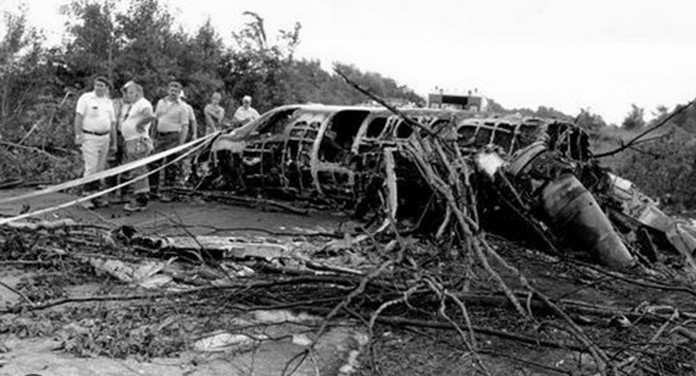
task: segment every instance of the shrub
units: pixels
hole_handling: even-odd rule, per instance
[[[693,166],[696,162],[696,141],[691,133],[680,128],[674,127],[660,138],[635,147],[639,150],[626,150],[614,160],[615,164],[613,168],[617,174],[634,182],[638,188],[654,198],[661,199],[667,204],[692,208],[696,207],[696,170]]]

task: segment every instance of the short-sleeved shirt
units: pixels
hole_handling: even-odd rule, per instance
[[[237,120],[245,123],[249,121],[257,119],[259,116],[259,114],[254,108],[250,107],[247,110],[244,106],[240,106],[236,111],[234,115],[235,120]]]
[[[130,105],[127,112],[124,113],[124,117],[121,126],[121,132],[124,140],[130,140],[140,138],[145,136],[149,136],[149,131],[151,123],[146,124],[143,132],[138,132],[136,125],[145,117],[152,114],[152,105],[146,98],[141,98]]]
[[[184,102],[180,100],[170,100],[167,98],[163,98],[158,101],[156,108],[155,115],[158,121],[157,124],[157,132],[181,132],[185,126],[188,126],[189,122],[189,115],[188,110]]]
[[[76,113],[83,116],[82,129],[88,131],[101,133],[110,131],[112,122],[115,122],[115,113],[111,99],[105,96],[99,98],[93,90],[92,92],[82,94],[77,102]]]

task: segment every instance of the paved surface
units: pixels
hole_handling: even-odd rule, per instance
[[[201,338],[208,338],[208,342],[193,344],[191,350],[182,353],[178,358],[154,359],[144,362],[133,359],[77,358],[60,351],[60,338],[21,339],[8,335],[0,335],[0,375],[26,375],[31,374],[64,376],[75,375],[274,375],[289,374],[313,339],[313,333],[300,323],[288,322],[274,325],[272,336],[267,333],[253,340],[228,333],[201,333]],[[205,234],[214,235],[267,234],[277,232],[333,231],[351,225],[345,218],[324,214],[306,216],[196,200],[187,202],[162,203],[154,201],[146,212],[125,213],[120,205],[93,210],[75,206],[44,215],[45,219],[73,218],[79,221],[103,224],[108,226],[131,225],[143,233],[156,234]],[[317,342],[314,349],[292,374],[297,375],[346,375],[351,373],[355,359],[367,340],[365,330],[353,323],[346,322],[331,328]],[[0,213],[6,215],[18,214],[23,209],[35,210],[64,203],[75,199],[76,195],[57,193],[26,201],[0,205]],[[259,311],[241,319],[256,323],[273,322],[280,315],[293,315],[284,311]],[[21,271],[5,268],[0,271],[2,281],[12,286],[23,276]],[[20,297],[0,285],[0,299],[4,303],[16,301]],[[21,194],[29,190],[0,191],[0,198]],[[319,318],[302,318],[315,321]]]

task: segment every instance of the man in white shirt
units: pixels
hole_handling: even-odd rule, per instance
[[[143,87],[136,83],[132,83],[127,86],[126,92],[130,105],[122,120],[120,130],[124,140],[124,163],[129,163],[149,156],[153,150],[153,142],[149,135],[151,123],[155,118],[151,103],[143,97]],[[132,184],[134,196],[132,200],[124,206],[124,210],[132,212],[146,210],[149,198],[150,186],[147,177],[136,181]],[[131,176],[141,176],[148,173],[148,166],[142,166],[125,173],[124,179],[129,180]]]
[[[247,95],[242,98],[242,105],[236,111],[234,115],[234,121],[240,125],[244,125],[250,121],[257,119],[259,117],[259,113],[255,109],[251,107],[252,98]]]
[[[155,150],[157,153],[165,151],[185,143],[189,129],[189,113],[187,107],[180,98],[182,86],[179,82],[173,81],[168,84],[168,95],[158,101],[155,112],[155,130],[154,134]],[[164,186],[173,187],[180,173],[178,163],[173,163],[164,169]],[[160,179],[159,173],[150,174],[150,181],[154,192],[159,194]],[[166,193],[162,193],[159,199],[163,202],[168,202],[172,200],[171,196]],[[178,156],[172,155],[164,159],[164,163],[170,163]],[[159,161],[152,164],[152,168],[156,169],[163,163]]]
[[[112,102],[108,96],[109,81],[104,77],[95,78],[93,91],[82,94],[78,100],[76,108],[76,115],[74,123],[75,143],[81,147],[84,164],[84,177],[105,170],[109,149],[115,150],[117,141],[115,123],[116,119]],[[96,206],[107,206],[107,202],[99,198],[83,204],[87,209]],[[85,195],[99,189],[99,182],[94,182],[84,186]]]

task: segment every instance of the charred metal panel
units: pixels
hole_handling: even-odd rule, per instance
[[[350,169],[352,148],[358,133],[371,111],[366,109],[349,109],[338,111],[332,115],[326,125],[321,131],[315,141],[313,152],[313,176],[316,187],[320,194],[338,199],[342,201],[348,201],[353,199],[354,179],[354,172]]]
[[[459,146],[470,152],[475,152],[483,148],[495,148],[504,155],[510,155],[515,151],[527,146],[539,139],[542,138],[546,130],[545,123],[538,122],[534,119],[517,119],[515,118],[485,119],[469,118],[457,123],[456,127]]]
[[[322,127],[329,117],[326,113],[319,111],[310,111],[306,112],[300,112],[297,116],[287,127],[287,137],[285,140],[283,158],[281,163],[282,169],[282,173],[285,183],[283,187],[287,189],[293,189],[301,192],[308,193],[314,189],[312,169],[314,152],[316,141]]]

